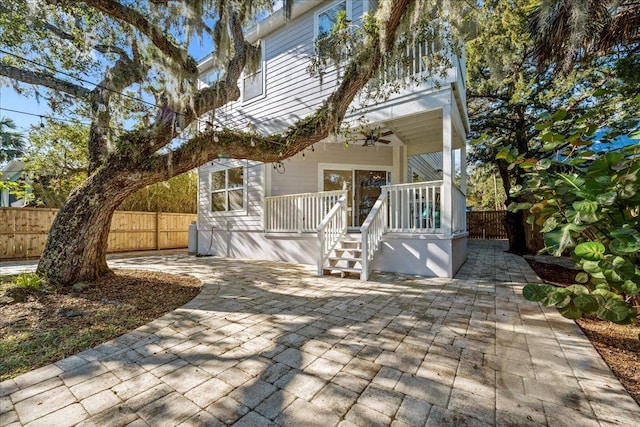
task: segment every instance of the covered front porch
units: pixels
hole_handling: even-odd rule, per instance
[[[435,181],[379,186],[379,195],[361,224],[357,227],[353,225],[357,218],[351,215],[348,206],[349,190],[342,190],[271,197],[265,198],[265,234],[289,233],[312,236],[317,239],[317,271],[320,276],[328,272],[339,271],[359,274],[362,280],[366,280],[372,270],[376,270],[451,277],[466,258],[466,201],[464,193],[456,186],[452,186],[451,197],[445,197],[445,181]],[[444,204],[447,198],[451,203],[449,208]]]
[[[466,257],[466,132],[468,124],[460,112],[461,101],[452,87],[421,99],[416,99],[396,105],[385,104],[367,114],[369,119],[381,119],[371,127],[377,129],[376,136],[367,136],[363,148],[391,150],[392,167],[318,163],[318,192],[267,196],[264,201],[264,231],[268,236],[283,233],[312,236],[317,239],[316,260],[318,276],[335,271],[359,274],[361,279],[366,280],[373,269],[377,270],[436,276],[452,277]]]

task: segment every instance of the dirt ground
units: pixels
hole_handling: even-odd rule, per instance
[[[638,319],[634,325],[619,325],[609,322],[596,319],[579,319],[577,323],[626,389],[640,406],[640,323]],[[574,285],[575,271],[560,266],[528,260],[532,268],[545,283],[562,286]]]
[[[99,280],[83,288],[39,291],[31,290],[23,292],[24,302],[7,302],[6,298],[0,308],[0,381],[58,360],[116,337],[147,323],[183,305],[194,298],[200,292],[201,282],[193,277],[146,271],[116,270],[114,275]],[[2,284],[3,294],[8,290],[7,284]]]

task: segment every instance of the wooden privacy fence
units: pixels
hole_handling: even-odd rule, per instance
[[[467,225],[469,234],[469,238],[478,239],[507,239],[507,234],[504,225],[503,220],[507,211],[501,210],[497,211],[475,211],[467,212]]]
[[[191,222],[196,220],[196,214],[185,214],[142,212],[115,211],[112,221],[108,244],[108,252],[115,252],[183,248],[188,246],[188,228]],[[15,208],[0,208],[0,259],[13,259],[39,256],[44,249],[49,229],[57,212],[57,209]]]

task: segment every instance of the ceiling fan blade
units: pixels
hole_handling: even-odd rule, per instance
[[[391,130],[384,132],[379,135],[384,137],[385,136],[392,135],[393,133],[393,131],[389,131]]]
[[[384,144],[388,144],[392,141],[381,139],[379,139],[375,142],[379,142]]]

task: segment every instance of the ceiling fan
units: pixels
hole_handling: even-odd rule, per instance
[[[364,142],[362,146],[365,147],[373,147],[377,143],[388,144],[392,141],[380,138],[393,134],[393,132],[391,131],[380,132],[380,129],[374,130],[373,129],[368,132],[362,132],[362,134],[365,138]]]

